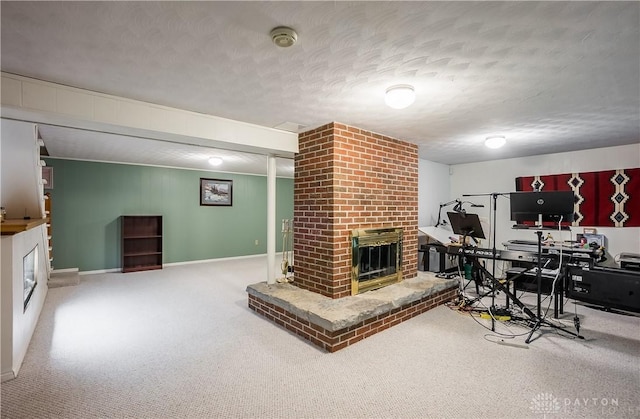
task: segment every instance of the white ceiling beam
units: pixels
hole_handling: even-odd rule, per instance
[[[1,93],[2,117],[7,118],[116,134],[193,144],[209,147],[273,155],[292,158],[298,151],[298,135],[294,133],[223,118],[100,93],[6,73],[1,73]]]

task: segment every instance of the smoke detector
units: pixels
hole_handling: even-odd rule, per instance
[[[289,47],[295,44],[297,40],[297,34],[292,28],[281,26],[283,27],[277,27],[272,30],[270,34],[272,39],[273,43],[279,47]]]

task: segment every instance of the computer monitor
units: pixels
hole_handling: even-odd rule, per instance
[[[560,220],[570,222],[574,220],[574,204],[575,200],[573,191],[538,191],[536,192],[516,192],[510,193],[510,198],[511,220],[521,223],[527,221],[546,221],[559,222]]]

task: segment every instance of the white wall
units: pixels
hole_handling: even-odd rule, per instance
[[[1,303],[1,380],[16,378],[22,363],[42,309],[48,289],[47,283],[48,279],[47,265],[48,251],[46,245],[46,226],[42,224],[34,228],[11,236],[2,236],[0,247],[0,256],[2,260],[0,275]],[[38,259],[37,284],[26,308],[24,310],[23,297],[23,259],[36,245],[38,249]]]
[[[0,297],[1,377],[3,381],[15,377],[21,365],[45,300],[49,273],[48,252],[48,242],[45,223],[34,228],[14,235],[4,235],[0,241]],[[1,130],[0,147],[0,203],[7,208],[7,219],[22,219],[26,214],[33,219],[42,219],[44,215],[43,187],[41,181],[41,167],[39,163],[39,147],[37,143],[36,126],[31,123],[2,119],[0,123]],[[23,301],[23,257],[37,246],[38,248],[38,283],[25,311]]]
[[[37,133],[35,124],[4,119],[0,120],[1,139],[0,144],[1,177],[0,202],[6,209],[8,219],[22,219],[25,215],[35,219],[44,217],[44,201],[39,151],[39,146],[37,142]]]
[[[435,225],[437,221],[440,203],[447,203],[450,199],[450,182],[449,167],[450,166],[421,159],[419,160],[418,201],[418,225],[422,227]],[[446,213],[443,209],[443,216],[446,217]]]
[[[515,190],[515,178],[522,176],[544,175],[579,172],[585,172],[640,167],[640,143],[631,145],[596,149],[575,152],[554,154],[467,164],[453,165],[451,169],[451,197],[455,198],[465,194],[508,193]],[[617,255],[622,252],[640,253],[640,228],[630,227],[619,228],[611,227],[596,227],[598,232],[607,236],[609,263]],[[503,248],[502,243],[511,239],[537,240],[535,233],[530,231],[514,230],[510,227],[514,224],[510,219],[509,199],[499,195],[497,201],[496,244],[498,249]],[[485,204],[485,208],[477,208],[478,215],[488,217],[492,200],[490,196],[467,198],[475,202]],[[577,233],[581,233],[584,226],[571,228],[571,233],[565,232],[561,235],[555,234],[553,239],[574,240]],[[489,247],[490,243],[486,241],[482,247]]]

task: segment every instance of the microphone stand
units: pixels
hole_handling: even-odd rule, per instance
[[[479,194],[463,194],[462,197],[468,197],[491,196],[493,200],[492,210],[493,216],[493,221],[491,222],[492,236],[492,270],[491,274],[494,279],[495,277],[496,255],[497,255],[496,242],[496,231],[497,197],[500,195],[507,195],[504,193],[497,193],[493,193]],[[494,281],[492,281],[491,306],[490,311],[491,313],[495,312],[495,288]],[[491,315],[491,330],[495,332],[495,319],[493,315]],[[484,207],[484,205],[478,205],[472,204],[472,206],[480,207]]]

